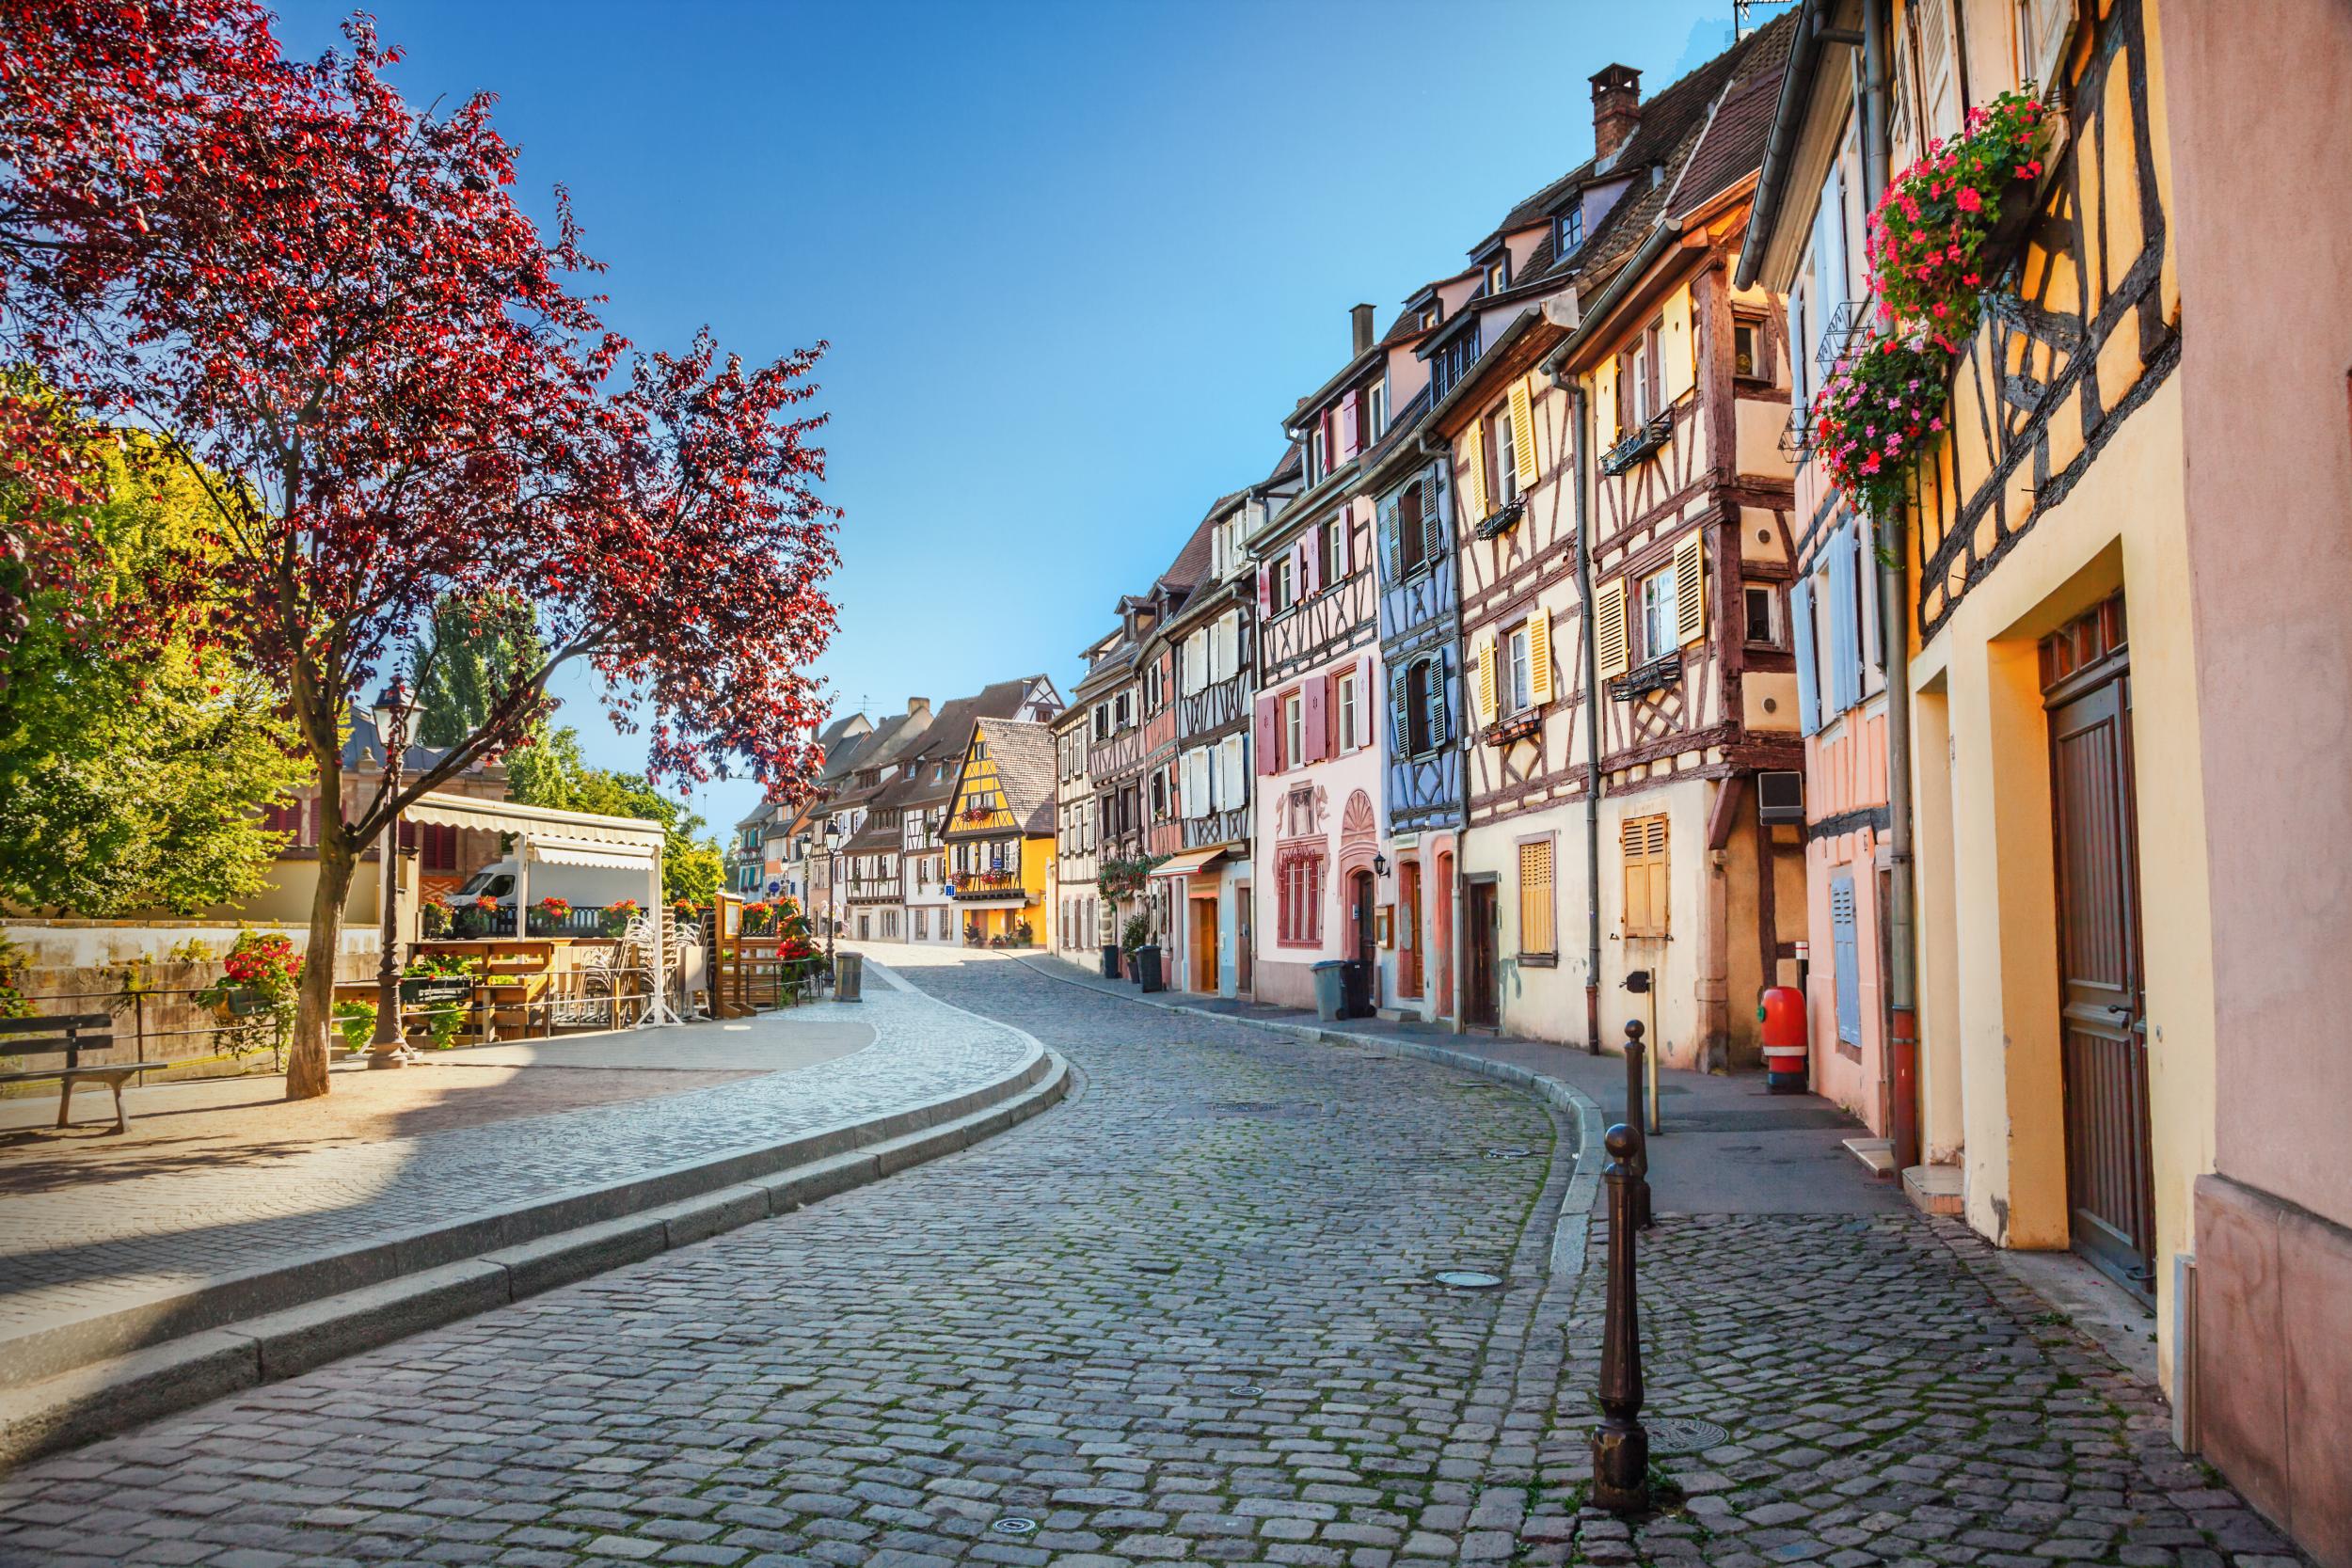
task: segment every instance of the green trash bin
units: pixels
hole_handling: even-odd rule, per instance
[[[1342,959],[1317,961],[1311,968],[1318,1018],[1326,1022],[1337,1021],[1343,1016],[1349,962]]]

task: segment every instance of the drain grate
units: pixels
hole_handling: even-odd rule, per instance
[[[1024,1537],[1035,1533],[1039,1528],[1035,1520],[1019,1516],[1006,1516],[993,1521],[989,1527],[992,1532],[1006,1536]]]
[[[1532,1149],[1514,1146],[1488,1149],[1484,1156],[1487,1161],[1516,1161],[1532,1157]]]
[[[1666,1417],[1645,1422],[1651,1453],[1683,1453],[1701,1452],[1725,1444],[1730,1436],[1725,1429],[1714,1423],[1689,1418]]]
[[[1436,1272],[1430,1277],[1436,1283],[1455,1289],[1484,1291],[1500,1287],[1503,1282],[1500,1276],[1480,1271],[1450,1269]]]

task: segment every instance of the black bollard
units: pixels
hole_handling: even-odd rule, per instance
[[[1606,1173],[1610,1204],[1605,1310],[1598,1396],[1604,1418],[1593,1435],[1593,1505],[1615,1513],[1636,1513],[1648,1508],[1646,1433],[1639,1419],[1645,1395],[1639,1338],[1633,1196],[1637,1181],[1629,1164],[1639,1145],[1636,1131],[1622,1124],[1611,1127],[1604,1142],[1612,1162]]]
[[[1626,1022],[1625,1056],[1628,1075],[1626,1126],[1633,1144],[1629,1167],[1632,1180],[1632,1224],[1645,1229],[1652,1225],[1649,1185],[1647,1181],[1645,1025],[1638,1020]]]

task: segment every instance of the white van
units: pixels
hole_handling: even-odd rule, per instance
[[[625,899],[633,900],[643,909],[648,901],[647,877],[642,871],[560,865],[541,862],[532,865],[526,895],[533,905],[550,895],[560,896],[576,910],[604,908]],[[458,909],[470,908],[476,898],[488,895],[503,910],[513,910],[520,865],[512,855],[481,867],[449,900]]]

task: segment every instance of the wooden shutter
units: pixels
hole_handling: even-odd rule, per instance
[[[1256,572],[1257,598],[1261,618],[1270,618],[1273,612],[1271,591],[1271,563],[1260,563]]]
[[[1279,700],[1273,696],[1261,696],[1256,700],[1254,724],[1255,772],[1262,776],[1281,771],[1279,735]]]
[[[1490,633],[1478,644],[1475,706],[1478,722],[1482,727],[1493,724],[1498,717],[1496,676],[1496,647],[1494,636]]]
[[[1652,418],[1662,412],[1661,360],[1661,328],[1655,322],[1645,333],[1644,372],[1647,395],[1646,409]]]
[[[1528,622],[1531,672],[1530,689],[1532,704],[1538,707],[1552,702],[1554,692],[1549,609],[1538,607],[1531,612]]]
[[[1837,1037],[1858,1047],[1861,1042],[1861,1008],[1854,888],[1851,875],[1832,879],[1831,894],[1834,976]]]
[[[1519,911],[1519,951],[1523,954],[1548,956],[1557,953],[1553,864],[1553,844],[1548,840],[1521,843],[1518,847]]]
[[[1620,578],[1601,586],[1595,594],[1596,633],[1598,660],[1598,676],[1604,680],[1626,673],[1629,667],[1625,579]]]
[[[1469,522],[1473,526],[1486,517],[1490,510],[1486,474],[1483,431],[1478,421],[1473,421],[1465,434],[1462,456],[1468,478],[1470,503]]]
[[[1797,410],[1807,413],[1809,401],[1808,364],[1805,343],[1806,321],[1801,284],[1791,289],[1787,301],[1788,330],[1788,350],[1791,366],[1791,384],[1792,403]]]
[[[1449,548],[1448,536],[1440,513],[1442,489],[1438,480],[1433,476],[1425,492],[1417,491],[1418,523],[1421,532],[1422,556],[1424,562],[1434,562],[1440,551]]]
[[[1667,816],[1655,816],[1626,820],[1621,827],[1621,855],[1625,893],[1622,934],[1628,937],[1667,935],[1669,927]]]
[[[1703,529],[1693,532],[1677,546],[1675,549],[1677,641],[1678,646],[1691,644],[1704,638],[1706,627],[1705,600],[1705,537]]]
[[[1403,521],[1398,498],[1392,496],[1378,504],[1375,525],[1384,582],[1391,585],[1400,580],[1403,573],[1403,564],[1401,556]]]
[[[1830,636],[1829,678],[1829,714],[1843,713],[1859,700],[1859,638],[1855,538],[1851,526],[1831,538],[1827,546]]]
[[[1429,729],[1429,743],[1433,749],[1444,747],[1450,737],[1450,716],[1446,694],[1448,686],[1442,655],[1430,657],[1422,667],[1427,686],[1426,697]]]
[[[1321,761],[1329,754],[1329,676],[1316,675],[1305,681],[1301,690],[1303,740],[1301,761],[1311,763]]]
[[[1511,388],[1509,402],[1509,416],[1512,421],[1516,459],[1516,479],[1518,489],[1523,493],[1534,485],[1537,476],[1532,413],[1531,378],[1523,377]]]
[[[1359,404],[1354,398],[1343,400],[1335,414],[1337,436],[1332,451],[1333,467],[1337,467],[1350,451],[1359,447]]]
[[[1369,746],[1374,739],[1375,722],[1371,709],[1374,694],[1376,690],[1375,657],[1368,653],[1359,657],[1358,663],[1358,689],[1359,694],[1354,745]]]
[[[1798,687],[1801,735],[1811,736],[1820,728],[1818,672],[1815,657],[1812,579],[1808,574],[1791,586],[1788,600]]]
[[[1389,722],[1391,755],[1401,758],[1415,754],[1409,731],[1408,680],[1412,666],[1393,666],[1390,672],[1389,693]]]

